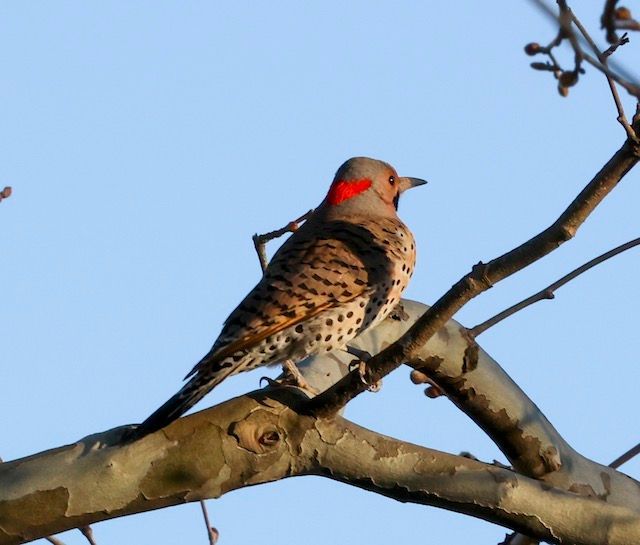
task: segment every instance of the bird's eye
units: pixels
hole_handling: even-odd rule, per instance
[[[388,180],[390,185],[392,186],[395,185],[395,180],[396,182],[395,176],[391,175]]]

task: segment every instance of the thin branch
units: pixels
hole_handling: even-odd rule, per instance
[[[609,73],[608,66],[608,56],[601,52],[586,29],[572,11],[571,14],[571,19],[596,55],[599,61],[606,70],[605,74],[618,114],[617,120],[623,127],[629,139],[639,144],[640,140],[632,128],[627,119],[614,80]],[[628,38],[624,35],[617,44],[615,48],[608,48],[613,52],[620,45],[628,42]],[[576,46],[572,41],[572,46],[579,47],[576,41]]]
[[[598,60],[587,53],[584,53],[584,60],[603,74],[611,78],[619,85],[625,89],[628,93],[637,98],[640,99],[640,86],[631,83],[622,77],[601,64]]]
[[[564,97],[568,92],[568,87],[577,83],[582,61],[586,59],[585,54],[577,37],[572,28],[572,24],[576,26],[583,38],[596,56],[608,83],[618,113],[617,120],[623,127],[629,139],[638,144],[640,141],[627,120],[615,83],[608,66],[608,58],[619,46],[628,42],[626,34],[603,54],[586,29],[570,8],[565,0],[558,0],[560,13],[557,19],[561,27],[561,33],[568,39],[574,52],[575,58],[575,68],[573,72],[562,72],[559,77],[559,91]]]
[[[625,45],[630,41],[626,32],[619,38],[619,39],[608,48],[602,52],[602,57],[608,57],[612,55],[620,46]]]
[[[553,299],[555,291],[578,276],[599,264],[627,250],[640,245],[640,238],[636,238],[609,251],[591,260],[567,274],[538,292],[531,296],[522,300],[485,321],[469,329],[469,333],[475,338],[491,327],[523,309],[539,301]]]
[[[617,468],[627,462],[640,453],[640,443],[639,443],[633,447],[623,454],[610,463],[609,466],[613,468]]]
[[[567,87],[576,83],[578,79],[578,75],[581,70],[581,65],[584,58],[582,49],[571,26],[572,21],[574,18],[573,13],[567,4],[566,0],[557,0],[559,6],[560,14],[558,18],[562,33],[569,41],[574,52],[574,60],[575,66],[573,71],[562,75],[559,79],[559,85]],[[569,81],[563,81],[563,76],[567,79]]]
[[[210,545],[216,545],[219,537],[219,531],[211,525],[205,501],[201,499],[200,504],[204,520]]]
[[[635,76],[619,64],[612,61],[605,67],[595,58],[582,50],[583,60],[604,74],[611,78],[631,95],[640,99],[640,83]],[[542,0],[529,0],[534,4],[547,16],[560,24],[559,16]],[[529,44],[524,50],[530,55],[534,55],[538,53],[549,54],[544,48],[540,48],[538,52],[536,48],[530,49],[531,45],[538,45],[536,44]],[[554,59],[555,70],[550,70],[555,72],[562,70]],[[556,38],[550,45],[557,46],[559,43]],[[579,37],[578,42],[583,39]],[[612,70],[609,66],[614,66]]]
[[[290,222],[285,226],[279,229],[263,234],[254,234],[252,238],[260,263],[263,272],[266,270],[268,263],[266,252],[266,243],[287,233],[296,231],[301,223],[308,219],[313,212],[313,208],[296,219]]]
[[[85,538],[86,538],[90,545],[97,545],[96,541],[95,541],[92,529],[90,526],[82,526],[78,528]]]
[[[398,340],[375,356],[367,364],[366,383],[373,384],[405,362],[411,360],[416,351],[430,339],[453,315],[469,301],[498,282],[542,258],[573,237],[580,226],[597,206],[616,186],[621,179],[639,160],[637,146],[627,139],[623,145],[551,226],[521,245],[485,264],[481,262],[474,266],[469,274],[463,277],[447,292]],[[352,399],[367,389],[359,372],[351,372],[331,388],[309,401],[309,409],[313,414],[327,416],[336,412]],[[634,123],[640,126],[640,118],[634,118]]]

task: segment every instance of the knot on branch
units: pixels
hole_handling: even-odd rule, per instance
[[[490,279],[488,275],[488,270],[489,268],[487,264],[481,261],[480,261],[474,265],[468,278],[473,282],[480,284],[483,290],[493,287],[493,283]]]
[[[464,374],[475,369],[478,364],[479,346],[474,339],[470,339],[466,348],[463,355],[462,372]]]
[[[545,468],[548,473],[558,471],[562,466],[562,461],[559,453],[556,447],[552,446],[548,446],[541,454],[542,458]]]
[[[258,410],[250,414],[244,419],[240,421],[232,423],[229,429],[229,434],[236,438],[240,447],[256,454],[262,454],[277,450],[284,437],[284,432],[277,424],[278,416],[270,412],[263,410]]]

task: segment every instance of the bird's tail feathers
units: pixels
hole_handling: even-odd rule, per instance
[[[174,395],[137,427],[128,434],[126,440],[131,441],[136,440],[165,427],[181,416],[203,398],[207,393],[231,374],[234,370],[233,366],[219,368],[216,373],[202,372],[197,374]]]

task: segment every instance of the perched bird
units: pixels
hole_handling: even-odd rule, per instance
[[[383,320],[395,307],[414,270],[416,254],[414,237],[397,215],[399,197],[405,190],[427,183],[420,179],[398,176],[394,168],[385,162],[363,157],[348,159],[339,169],[324,200],[305,222],[277,251],[261,279],[225,321],[220,335],[211,349],[185,378],[191,378],[184,387],[142,423],[134,433],[139,437],[164,427],[184,413],[227,377],[265,365],[284,363],[296,374],[295,364],[310,355],[342,348],[363,330]]]

